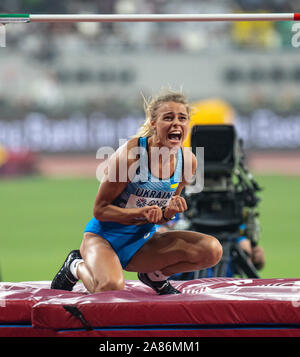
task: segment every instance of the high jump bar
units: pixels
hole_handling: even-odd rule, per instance
[[[212,22],[217,21],[222,22],[231,21],[295,21],[300,20],[300,13],[230,13],[226,14],[0,14],[0,23],[4,24],[9,23],[50,22],[131,22]]]

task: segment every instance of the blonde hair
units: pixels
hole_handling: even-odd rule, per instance
[[[145,120],[143,124],[137,133],[134,137],[141,137],[150,136],[154,134],[151,124],[151,120],[156,121],[157,117],[157,110],[162,103],[173,102],[183,104],[186,106],[188,113],[190,112],[189,107],[187,100],[185,96],[182,92],[178,92],[170,90],[166,90],[154,97],[152,97],[148,100],[142,95],[144,100]]]

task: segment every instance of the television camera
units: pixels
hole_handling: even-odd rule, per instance
[[[186,188],[184,195],[189,208],[184,214],[189,229],[212,235],[218,238],[223,248],[223,256],[220,262],[213,268],[195,272],[191,273],[185,273],[181,274],[180,280],[195,278],[215,276],[236,276],[254,278],[259,278],[257,270],[244,250],[240,248],[238,241],[243,237],[250,240],[252,247],[256,246],[260,237],[260,232],[258,206],[260,199],[257,194],[261,189],[245,165],[245,156],[242,139],[238,138],[234,125],[220,125],[196,125],[192,128],[191,137],[192,152],[196,153],[196,147],[204,147],[204,186],[202,191],[197,193],[189,192]]]

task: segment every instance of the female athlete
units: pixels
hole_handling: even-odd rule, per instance
[[[146,120],[137,135],[121,146],[109,160],[94,203],[93,217],[86,226],[80,250],[71,251],[51,284],[51,288],[58,289],[71,290],[79,279],[90,293],[112,290],[122,290],[125,284],[123,270],[138,273],[138,279],[153,289],[160,295],[167,294],[176,294],[181,293],[172,286],[167,278],[173,274],[198,270],[216,265],[222,257],[222,247],[216,238],[202,233],[190,231],[170,231],[162,233],[156,231],[156,226],[164,223],[171,219],[178,213],[184,212],[187,208],[184,198],[180,196],[182,190],[196,171],[196,158],[189,148],[183,148],[183,142],[187,134],[189,122],[189,108],[185,97],[182,93],[167,92],[151,100],[146,107]]]

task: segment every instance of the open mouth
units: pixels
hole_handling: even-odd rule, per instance
[[[182,137],[182,136],[181,132],[172,132],[168,134],[168,139],[172,141],[180,141]]]

